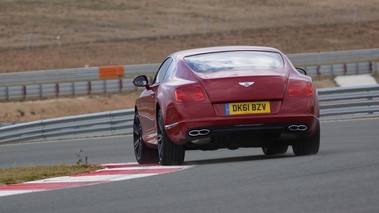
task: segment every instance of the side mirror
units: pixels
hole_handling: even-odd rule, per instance
[[[300,73],[304,75],[307,75],[307,72],[302,68],[296,68],[296,70]]]
[[[138,87],[146,87],[148,90],[149,86],[148,80],[146,75],[140,75],[136,77],[135,77],[133,81],[133,84]]]

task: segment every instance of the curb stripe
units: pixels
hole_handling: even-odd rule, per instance
[[[194,166],[162,166],[158,164],[144,165],[142,166],[137,163],[120,163],[116,164],[102,164],[105,168],[97,171],[81,174],[69,176],[57,177],[34,181],[17,184],[4,185],[0,185],[0,197],[4,196],[27,193],[66,188],[92,185],[105,183],[113,181],[118,181],[139,178],[156,175],[169,173],[179,171],[193,167]]]
[[[0,188],[1,192],[4,188],[4,190],[49,190],[54,189],[71,187],[80,186],[98,184],[103,182],[101,181],[98,181],[94,182],[55,182],[47,183],[33,183],[29,182],[20,184],[16,184],[8,185],[1,187]]]
[[[150,169],[132,170],[101,170],[89,173],[76,175],[77,176],[88,176],[107,175],[116,175],[123,174],[127,175],[128,174],[161,174],[178,171],[182,169],[178,168],[176,169]]]

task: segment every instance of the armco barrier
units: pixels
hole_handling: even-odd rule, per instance
[[[121,92],[131,89],[135,89],[131,81],[133,77],[139,74],[144,74],[153,75],[158,69],[160,64],[147,64],[143,65],[136,65],[116,66],[93,68],[86,68],[55,70],[40,71],[16,73],[0,74],[0,101],[21,100],[50,97],[69,96],[82,95],[100,93],[110,93]],[[327,76],[344,75],[365,74],[377,72],[378,68],[379,50],[379,49],[358,50],[329,52],[320,53],[292,54],[288,55],[289,59],[293,62],[295,66],[306,68],[309,76]]]
[[[105,93],[121,93],[127,91],[136,90],[136,88],[133,84],[131,79],[112,79],[110,80],[100,80],[77,82],[67,82],[51,84],[42,84],[28,85],[16,86],[0,87],[0,101],[20,100],[33,99],[40,99],[44,98],[66,96],[87,95]]]
[[[69,82],[92,81],[102,79],[102,76],[108,76],[109,73],[103,74],[104,70],[109,70],[107,71],[114,74],[108,77],[122,77],[131,78],[138,74],[154,74],[158,69],[160,64],[143,64],[139,65],[131,65],[107,67],[75,68],[77,69],[48,70],[42,71],[22,72],[1,74],[0,83],[0,87],[39,84],[52,84],[64,82]],[[364,73],[371,73],[378,70],[377,63],[379,59],[379,48],[374,49],[341,51],[314,53],[290,54],[287,55],[294,65],[300,67],[304,67],[310,76],[325,75],[338,75]],[[119,73],[123,70],[123,74]]]
[[[72,116],[60,118],[43,120],[32,122],[8,126],[0,128],[0,143],[18,141],[39,141],[59,139],[78,138],[85,137],[106,136],[128,134],[132,132],[133,119],[134,115],[134,110],[128,109],[130,110],[123,110],[88,114],[86,115]]]
[[[52,84],[68,82],[85,82],[92,81],[105,80],[108,78],[118,78],[122,77],[129,78],[133,78],[135,75],[143,73],[144,74],[153,73],[157,71],[160,64],[146,64],[144,65],[127,65],[123,66],[103,67],[77,68],[69,69],[51,70],[20,72],[0,74],[0,87],[11,86],[29,85],[48,84]],[[125,73],[120,74],[121,69]]]
[[[319,96],[321,113],[322,119],[326,119],[357,118],[366,117],[379,116],[379,85],[375,85],[371,86],[350,87],[318,89]]]
[[[0,128],[0,143],[24,141],[29,141],[33,140],[38,141],[62,139],[99,136],[123,135],[132,133],[134,110],[129,108],[128,110],[123,110],[106,112],[44,120],[33,122],[8,126]],[[343,88],[330,88],[318,90],[320,100],[321,116],[321,120],[344,119],[370,117],[379,117],[379,85],[367,86]]]

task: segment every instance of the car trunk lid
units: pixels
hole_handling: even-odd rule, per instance
[[[285,69],[278,69],[276,70],[257,70],[251,71],[251,70],[203,73],[196,73],[196,77],[205,89],[211,102],[216,103],[238,102],[243,101],[251,101],[274,100],[282,100],[285,94],[287,85],[288,73]]]

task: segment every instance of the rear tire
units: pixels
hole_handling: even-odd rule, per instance
[[[142,126],[141,126],[138,113],[136,112],[134,117],[133,130],[134,151],[136,160],[139,164],[145,164],[158,163],[158,156],[156,150],[150,148],[146,146],[144,140],[143,142],[142,133]]]
[[[264,154],[269,156],[270,155],[284,154],[286,153],[288,149],[288,145],[270,145],[272,146],[262,147],[262,150]]]
[[[314,135],[309,138],[304,139],[306,140],[301,141],[296,144],[292,146],[294,154],[298,156],[309,155],[313,154],[317,154],[319,150],[320,144],[320,126],[318,125],[317,129]]]
[[[159,109],[157,121],[158,121],[158,149],[159,163],[162,165],[179,165],[183,164],[185,155],[185,151],[183,146],[177,145],[171,142],[165,130],[162,113]]]

